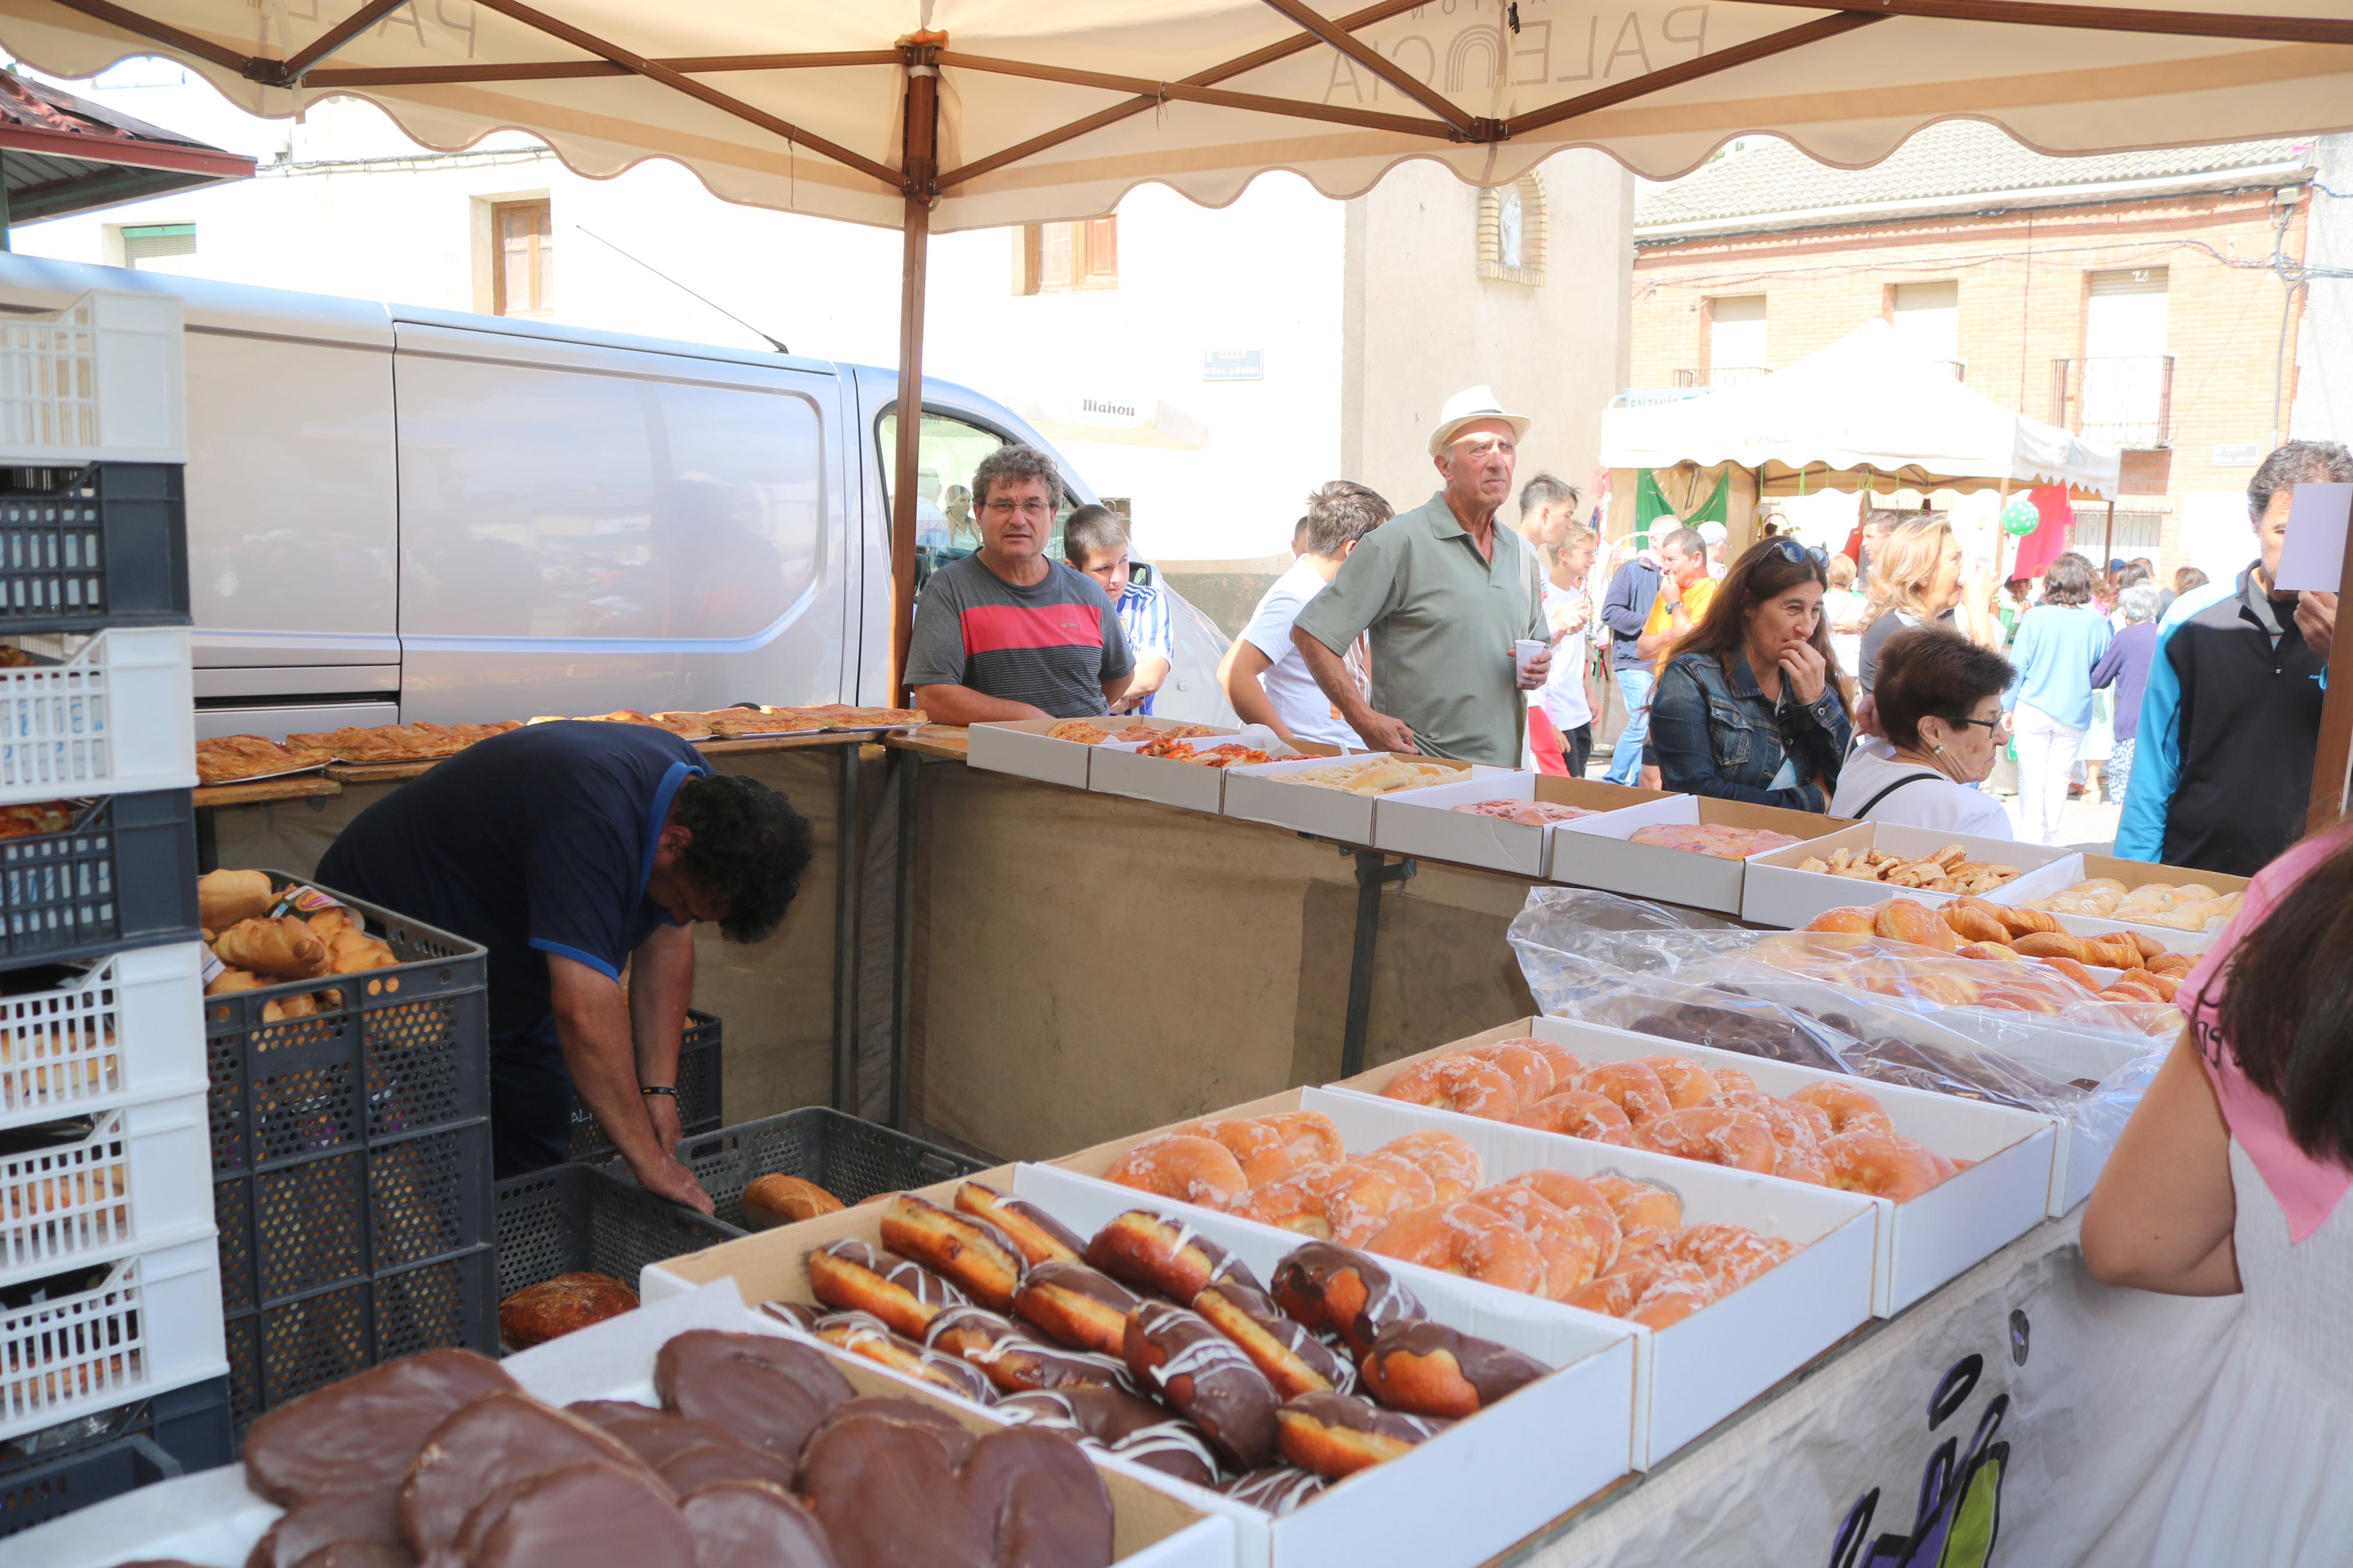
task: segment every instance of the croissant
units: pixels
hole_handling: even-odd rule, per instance
[[[315,998],[311,994],[297,994],[286,996],[271,998],[264,1003],[262,1020],[265,1024],[314,1015],[319,1010]]]
[[[2105,935],[2097,935],[2084,939],[2088,949],[2094,956],[2085,961],[2101,966],[2125,970],[2140,967],[2142,961],[2139,950],[2128,940],[2114,933]]]
[[[218,995],[259,988],[266,984],[259,976],[240,968],[226,968],[205,987],[206,995]]]
[[[2100,988],[2095,977],[2084,965],[2073,959],[2053,954],[2040,961],[2084,989],[2096,993]]]
[[[2145,969],[2137,968],[2128,970],[2119,977],[2118,984],[2132,984],[2156,992],[2159,999],[2169,1003],[2175,1000],[2179,982]]]
[[[311,979],[330,972],[329,951],[301,920],[289,916],[278,920],[247,919],[219,933],[214,951],[223,963],[276,981]]]
[[[1998,942],[1966,942],[1958,950],[1957,956],[1970,959],[1994,961],[2019,961],[2020,955],[2005,943]]]
[[[2021,956],[2042,959],[2063,958],[2080,964],[2091,964],[2098,962],[2092,944],[2082,938],[2058,931],[2038,932],[2019,935],[2010,944]]]
[[[2052,932],[2058,930],[2056,920],[2041,910],[1997,904],[1973,896],[1954,900],[1945,909],[1949,922],[1955,911],[1967,910],[1982,915],[1997,922],[2003,928],[2005,940],[2034,932]]]
[[[258,870],[215,869],[197,879],[200,925],[217,932],[241,921],[267,914],[275,900],[268,874]]]
[[[1965,942],[2007,944],[2011,933],[2000,920],[1982,907],[1971,907],[1962,901],[1945,906],[1942,915],[1948,927]]]

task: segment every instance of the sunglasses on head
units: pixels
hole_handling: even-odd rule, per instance
[[[1786,537],[1777,537],[1766,542],[1771,551],[1791,564],[1802,566],[1809,564],[1821,566],[1826,561],[1826,552],[1820,549],[1803,546]]]

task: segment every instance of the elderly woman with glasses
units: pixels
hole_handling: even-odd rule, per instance
[[[1994,767],[2008,725],[2000,700],[2016,675],[2008,659],[1952,632],[1931,628],[1908,628],[1891,634],[1880,649],[1874,694],[1883,736],[1867,742],[1846,760],[1830,814],[2005,840],[2015,837],[2003,805],[1977,788]]]

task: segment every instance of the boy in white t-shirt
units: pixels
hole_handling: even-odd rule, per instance
[[[1219,680],[1242,721],[1267,725],[1288,742],[1314,742],[1363,750],[1364,743],[1339,714],[1296,653],[1291,628],[1300,611],[1328,584],[1358,542],[1390,518],[1391,509],[1377,492],[1352,481],[1334,480],[1312,493],[1303,525],[1305,538],[1293,564],[1269,588],[1219,666]]]
[[[1557,528],[1557,542],[1552,544],[1552,565],[1543,587],[1543,607],[1549,628],[1558,635],[1549,678],[1529,697],[1532,704],[1540,703],[1559,737],[1562,758],[1569,777],[1583,777],[1592,750],[1592,710],[1586,687],[1588,639],[1593,606],[1586,584],[1599,541],[1592,530],[1573,521]]]

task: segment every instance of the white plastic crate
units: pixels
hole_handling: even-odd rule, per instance
[[[116,1256],[208,1232],[214,1224],[206,1096],[201,1091],[98,1112],[86,1137],[11,1153],[0,1152],[0,1284],[51,1275],[85,1258]]]
[[[58,989],[0,997],[0,1129],[51,1121],[174,1093],[203,1092],[207,1083],[202,1007],[202,943],[187,942],[118,952]]]
[[[227,1372],[216,1243],[207,1236],[126,1258],[104,1266],[103,1278],[93,1286],[0,1313],[0,1438],[47,1426]]]
[[[185,463],[186,449],[182,301],[176,297],[100,291],[53,313],[0,318],[0,465],[77,464],[98,460]]]
[[[72,795],[189,787],[195,785],[193,682],[189,633],[184,628],[115,628],[86,637],[59,637],[60,662],[0,668],[0,805]]]

